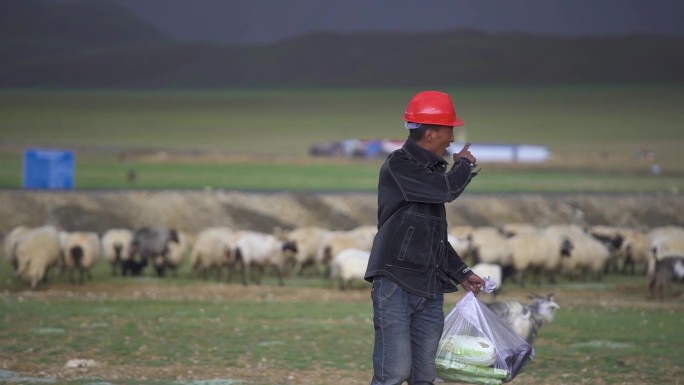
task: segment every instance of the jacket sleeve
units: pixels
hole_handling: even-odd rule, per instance
[[[419,166],[415,161],[407,158],[397,157],[392,160],[388,165],[388,171],[397,184],[403,195],[404,200],[409,201],[414,201],[426,203],[438,203],[451,202],[459,196],[472,179],[470,163],[464,158],[457,159],[451,169],[445,173],[438,171],[433,171],[428,168]]]
[[[458,283],[465,281],[467,277],[473,274],[473,272],[468,265],[464,262],[451,245],[451,244],[447,242],[447,253],[443,268],[444,273],[452,280]]]

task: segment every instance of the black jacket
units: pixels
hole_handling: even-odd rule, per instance
[[[472,272],[448,242],[445,203],[452,201],[458,197],[476,174],[472,172],[472,167],[468,160],[463,158],[458,159],[447,173],[448,162],[419,146],[413,139],[408,138],[402,148],[390,154],[380,169],[378,192],[378,232],[374,240],[365,277],[366,281],[372,281],[375,276],[382,275],[388,277],[409,292],[422,297],[435,298],[437,291],[452,292],[457,290],[456,285],[466,279]]]

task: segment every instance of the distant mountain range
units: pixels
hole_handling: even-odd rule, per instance
[[[684,38],[678,37],[640,35],[617,37],[567,38],[518,34],[488,34],[472,31],[457,31],[421,34],[368,32],[351,34],[315,33],[269,45],[231,47],[205,43],[179,43],[125,9],[106,1],[57,2],[45,0],[0,0],[0,88],[123,88],[304,87],[366,87],[445,86],[475,84],[512,85],[519,84],[684,83]]]

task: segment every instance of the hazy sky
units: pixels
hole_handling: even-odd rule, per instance
[[[429,31],[465,28],[494,32],[517,31],[565,36],[606,35],[641,33],[671,34],[684,36],[684,0],[156,0],[155,0],[110,0],[125,6],[172,36],[182,40],[195,40],[234,44],[268,43],[315,31],[351,32],[356,31]]]

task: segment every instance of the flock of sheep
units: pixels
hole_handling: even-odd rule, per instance
[[[54,267],[69,274],[70,280],[75,281],[73,274],[78,272],[80,283],[84,282],[96,262],[103,260],[111,265],[112,274],[143,275],[148,266],[161,278],[168,271],[175,274],[184,263],[189,264],[192,273],[205,278],[212,274],[219,278],[225,273],[240,272],[242,284],[259,283],[268,269],[272,270],[282,286],[284,276],[310,274],[338,280],[341,289],[363,279],[373,239],[377,230],[375,226],[363,226],[345,231],[337,231],[315,226],[306,226],[287,231],[278,229],[271,234],[223,227],[209,227],[195,234],[162,227],[147,227],[136,229],[111,229],[101,234],[80,231],[68,232],[47,225],[35,228],[17,226],[6,235],[4,241],[4,255],[18,277],[28,282],[33,290],[46,279],[48,270]],[[480,276],[489,276],[500,289],[506,279],[522,285],[527,279],[539,284],[544,276],[552,283],[560,275],[573,279],[601,279],[603,274],[614,272],[619,268],[634,273],[638,267],[650,280],[651,295],[659,294],[661,299],[669,281],[684,279],[684,228],[672,226],[658,227],[645,231],[622,227],[562,225],[536,226],[528,224],[506,224],[498,227],[490,226],[471,227],[457,226],[449,230],[449,242]]]
[[[684,261],[684,228],[675,226],[656,227],[647,231],[624,227],[600,226],[583,227],[563,224],[540,227],[524,224],[508,224],[500,227],[456,228],[451,230],[452,243],[460,254],[470,258],[475,265],[472,269],[481,275],[490,275],[501,284],[506,277],[521,284],[528,278],[540,285],[543,275],[552,283],[556,282],[556,277],[561,275],[570,279],[601,280],[604,274],[618,271],[634,273],[639,269],[648,279],[652,297],[655,289],[662,298],[669,281],[684,281],[684,272],[680,273],[669,266],[679,266],[672,261]]]

